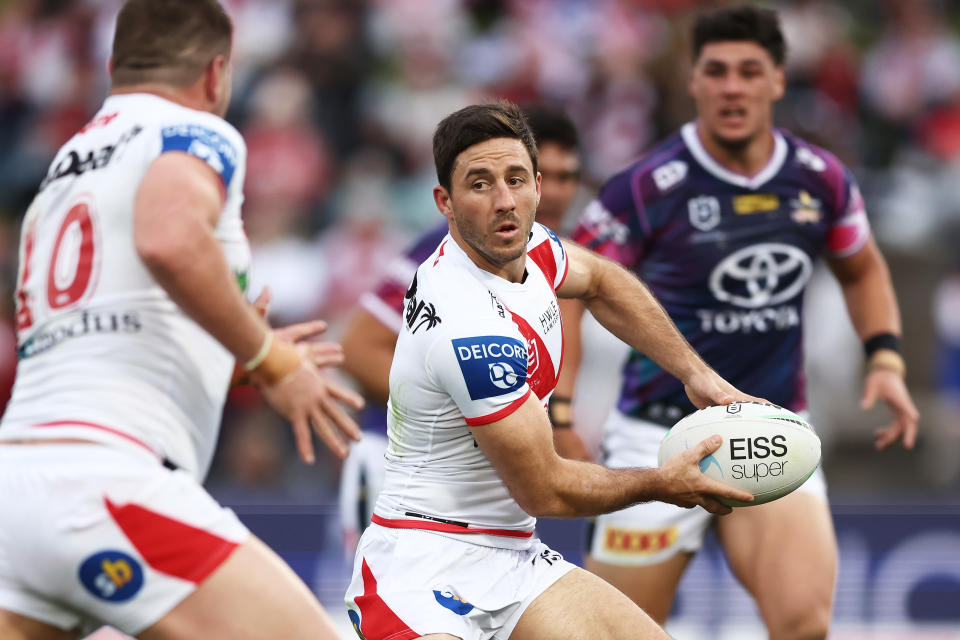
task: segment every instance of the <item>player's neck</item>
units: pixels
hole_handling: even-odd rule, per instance
[[[517,259],[506,263],[500,263],[491,259],[465,241],[453,225],[451,225],[451,236],[457,245],[478,268],[511,282],[522,282],[526,271],[526,257],[525,253]]]
[[[209,105],[194,87],[179,89],[156,83],[144,83],[134,85],[112,86],[109,95],[119,95],[139,93],[144,93],[154,95],[191,109],[203,111],[210,111]]]
[[[775,140],[772,128],[768,128],[763,132],[741,146],[728,145],[723,143],[711,134],[698,122],[696,128],[697,136],[706,152],[720,165],[726,169],[748,177],[753,177],[762,171],[769,163],[774,154],[775,146]]]

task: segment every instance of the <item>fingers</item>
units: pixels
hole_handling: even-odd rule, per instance
[[[361,437],[361,431],[359,427],[356,423],[339,404],[333,397],[331,397],[323,402],[323,409],[326,415],[334,424],[338,430],[352,440],[359,441]]]
[[[311,465],[315,463],[315,456],[310,429],[305,418],[301,417],[291,421],[293,431],[295,437],[296,447],[301,458],[306,464]]]
[[[358,410],[362,409],[365,405],[365,401],[362,396],[351,390],[336,383],[328,382],[328,390],[331,396],[342,402],[351,408]]]
[[[322,342],[320,343],[308,342],[297,344],[304,359],[312,363],[315,367],[320,368],[343,365],[344,360],[344,356],[342,348],[338,343]]]
[[[252,304],[253,307],[261,317],[266,317],[269,306],[272,296],[271,292],[268,286],[265,286]]]
[[[699,491],[707,497],[718,496],[742,502],[754,502],[754,496],[748,492],[709,478],[704,477],[704,487]]]
[[[732,512],[732,508],[721,503],[717,500],[708,496],[704,496],[700,506],[712,514],[719,515],[726,515]]]
[[[314,430],[327,447],[340,459],[344,459],[349,452],[348,446],[338,434],[328,418],[322,411],[314,411],[311,417],[311,422],[313,426]]]
[[[695,452],[697,461],[711,454],[719,449],[722,443],[722,437],[719,435],[713,435],[699,442],[693,449]]]
[[[869,410],[875,405],[879,392],[878,385],[868,376],[865,382],[864,393],[861,400],[861,410]]]
[[[314,320],[306,322],[292,325],[275,330],[275,334],[282,339],[288,342],[297,342],[323,333],[327,328],[327,323],[321,320]]]

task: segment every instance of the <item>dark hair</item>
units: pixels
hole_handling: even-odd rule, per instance
[[[192,84],[217,55],[229,56],[233,29],[232,22],[217,0],[127,0],[118,14],[112,52],[113,84],[119,86],[156,82],[182,87]]]
[[[433,135],[433,151],[439,183],[447,190],[451,190],[451,182],[456,160],[460,153],[472,146],[496,138],[508,138],[520,140],[526,148],[531,158],[534,175],[538,166],[536,142],[524,115],[518,106],[508,101],[503,100],[496,103],[467,106],[444,118],[438,125]]]
[[[733,41],[753,41],[766,49],[778,66],[783,66],[786,56],[786,45],[777,15],[774,11],[750,5],[742,5],[722,9],[698,17],[694,24],[692,44],[694,61],[698,59],[704,46],[709,43]]]
[[[554,143],[566,150],[576,150],[579,145],[579,137],[575,125],[564,110],[558,107],[543,105],[528,105],[522,109],[538,146],[547,142]]]

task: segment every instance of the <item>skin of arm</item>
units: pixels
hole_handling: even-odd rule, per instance
[[[730,513],[730,508],[718,502],[713,496],[731,497],[740,500],[752,500],[751,494],[727,486],[700,473],[698,461],[721,446],[721,437],[714,436],[676,456],[659,469],[611,469],[592,463],[561,458],[552,446],[551,426],[539,400],[531,395],[522,406],[505,418],[489,424],[471,428],[474,438],[522,509],[534,517],[580,517],[611,512],[642,501],[659,500],[685,507],[699,505],[716,514]]]
[[[365,396],[378,404],[386,405],[389,393],[389,374],[397,339],[397,334],[360,306],[354,313],[341,340],[345,358],[344,368],[362,388]]]
[[[664,309],[641,281],[624,268],[570,241],[562,241],[568,256],[568,274],[557,293],[563,298],[579,298],[601,324],[624,342],[651,358],[666,371],[681,380],[692,403],[698,408],[719,404],[728,404],[736,400],[758,400],[739,391],[716,374],[699,356],[680,333]]]
[[[848,311],[854,327],[862,341],[881,333],[891,333],[899,336],[902,332],[900,315],[888,267],[872,237],[862,249],[848,257],[828,260],[829,265],[840,284]],[[881,398],[888,406],[894,415],[893,424],[875,431],[875,445],[877,449],[882,449],[901,439],[905,448],[910,449],[914,447],[917,434],[919,415],[899,372],[886,368],[871,367],[869,362],[861,405],[865,409],[871,408]]]
[[[230,270],[214,233],[222,208],[222,195],[218,177],[204,161],[183,153],[165,153],[152,162],[143,178],[136,196],[134,226],[135,249],[154,277],[180,308],[229,350],[241,362],[246,362],[257,353],[269,328],[266,323],[244,298]]]

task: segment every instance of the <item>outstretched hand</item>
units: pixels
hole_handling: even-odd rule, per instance
[[[321,320],[314,320],[275,329],[274,334],[276,338],[296,345],[303,358],[319,368],[342,365],[344,361],[343,351],[341,345],[335,342],[318,342],[311,339],[326,331],[327,323]],[[272,297],[269,287],[264,287],[252,305],[261,316],[266,318]]]
[[[902,439],[903,447],[909,450],[915,446],[918,428],[919,414],[901,375],[891,370],[878,368],[870,371],[865,379],[864,392],[861,401],[861,408],[867,410],[873,407],[878,399],[884,400],[894,417],[892,424],[874,431],[875,449],[881,450]]]
[[[732,508],[719,502],[717,496],[744,502],[751,502],[754,498],[752,494],[725,484],[707,476],[700,471],[700,461],[719,449],[722,444],[722,436],[714,435],[702,441],[696,445],[667,460],[659,470],[663,477],[663,494],[657,499],[686,508],[700,506],[714,514],[721,515],[730,514]]]

